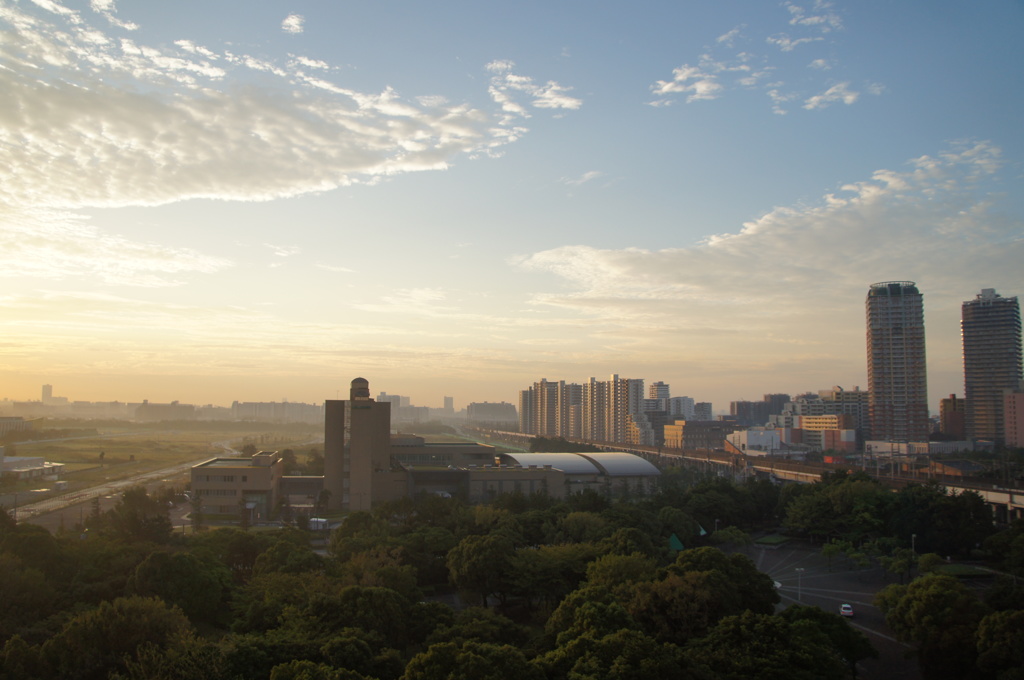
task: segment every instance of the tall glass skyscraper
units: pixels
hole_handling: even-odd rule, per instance
[[[962,328],[967,436],[973,439],[990,440],[1002,444],[1005,440],[1004,390],[1018,389],[1022,375],[1021,319],[1017,297],[1003,298],[992,289],[983,289],[976,299],[962,302]]]
[[[870,439],[886,441],[927,441],[929,432],[923,298],[913,281],[895,281],[871,284],[866,300],[867,346],[867,366],[869,389]]]

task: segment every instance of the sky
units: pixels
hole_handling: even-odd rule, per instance
[[[206,403],[344,398],[353,377],[424,406],[517,400],[518,392],[541,378],[579,382],[611,375],[670,383],[672,396],[690,396],[727,412],[729,401],[866,384],[864,301],[870,283],[914,280],[924,295],[930,400],[963,391],[959,305],[989,287],[1005,296],[1024,295],[1024,47],[1024,5],[1019,0],[803,2],[744,0],[478,2],[189,0],[171,2],[0,0],[0,398],[38,399],[43,382],[68,399]]]

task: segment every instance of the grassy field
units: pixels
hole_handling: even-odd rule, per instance
[[[260,450],[293,449],[300,460],[304,460],[310,449],[323,447],[315,441],[320,429],[311,427],[307,432],[294,431],[276,432],[266,430],[255,435],[251,429],[234,431],[219,428],[207,430],[128,431],[111,428],[94,437],[83,437],[37,442],[17,442],[14,455],[29,457],[42,457],[48,462],[66,464],[64,478],[73,490],[177,465],[230,454],[225,447],[239,449],[250,443]],[[17,492],[52,486],[53,481],[30,480],[18,483],[8,490]]]

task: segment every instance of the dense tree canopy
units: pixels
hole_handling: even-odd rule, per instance
[[[917,532],[917,546],[949,547],[956,555],[983,543],[998,564],[1013,572],[1023,540],[1024,522],[990,537],[990,514],[971,496],[953,497],[930,485],[894,493],[857,474],[833,474],[819,484],[777,488],[768,483],[707,478],[686,470],[666,473],[658,494],[622,499],[593,490],[558,501],[543,495],[507,494],[479,507],[428,494],[349,514],[323,545],[323,535],[294,528],[207,528],[187,537],[166,532],[166,503],[132,488],[110,512],[95,512],[82,530],[56,534],[0,516],[0,646],[0,678],[234,679],[241,678],[376,680],[511,677],[544,680],[612,680],[847,677],[850,663],[873,655],[871,645],[846,620],[816,608],[794,606],[776,615],[779,596],[771,579],[742,554],[732,552],[752,531],[775,526],[781,516],[793,530],[827,542],[830,560],[881,565],[903,580],[924,565],[939,568],[946,558],[918,561],[907,540]],[[1007,580],[990,589],[988,605],[954,579],[936,574],[885,590],[878,600],[894,632],[936,662],[924,669],[930,678],[977,672],[1002,680],[1019,674],[1022,587]],[[943,535],[922,528],[932,519]]]

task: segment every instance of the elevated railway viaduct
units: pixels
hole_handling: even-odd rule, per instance
[[[779,481],[808,483],[818,481],[825,472],[854,469],[850,465],[791,461],[769,456],[757,456],[721,450],[688,450],[573,439],[569,439],[574,443],[593,445],[603,450],[625,451],[643,457],[661,468],[677,466],[696,466],[738,479],[754,476]],[[896,471],[894,466],[884,470],[882,461],[876,460],[864,463],[860,469],[894,490],[913,484],[921,484],[933,481],[955,494],[971,491],[976,493],[992,506],[997,523],[1008,523],[1024,517],[1024,488],[1019,485],[1008,485],[975,478],[929,474],[925,472],[909,474]],[[528,450],[534,435],[481,429],[471,429],[475,434],[491,442],[501,442]]]

